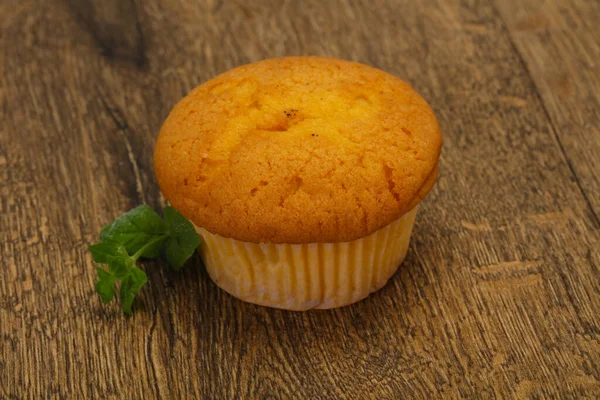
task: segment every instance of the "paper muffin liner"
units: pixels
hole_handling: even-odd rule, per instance
[[[345,306],[366,298],[369,294],[383,287],[396,271],[406,255],[417,208],[417,206],[397,220],[368,236],[350,242],[294,244],[259,244],[240,241],[213,234],[200,227],[195,227],[203,239],[200,248],[206,268],[212,280],[221,288],[241,300],[265,306],[291,310],[326,309]]]

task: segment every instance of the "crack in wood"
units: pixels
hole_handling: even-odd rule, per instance
[[[152,346],[154,331],[156,327],[157,317],[158,311],[157,307],[154,307],[152,318],[152,323],[147,336],[146,351],[146,358],[147,358],[152,376],[152,380],[154,383],[154,387],[156,394],[157,398],[163,398],[160,394],[160,388],[158,384],[159,380],[157,375],[156,368],[152,354]]]
[[[138,202],[146,203],[146,200],[139,167],[132,147],[128,137],[131,133],[131,130],[121,111],[118,108],[110,106],[109,102],[98,86],[96,85],[97,95],[108,114],[115,124],[123,140],[128,155],[128,159],[134,174],[136,185],[135,189],[138,197]]]

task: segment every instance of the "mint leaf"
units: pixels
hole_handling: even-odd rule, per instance
[[[128,314],[132,314],[132,305],[137,294],[147,282],[147,276],[145,272],[137,267],[136,263],[139,258],[154,258],[158,256],[167,243],[166,254],[168,262],[178,270],[192,255],[200,243],[200,239],[192,224],[177,211],[171,207],[166,207],[164,211],[164,220],[147,205],[142,205],[128,212],[103,228],[100,234],[101,243],[89,245],[89,249],[95,262],[107,265],[107,269],[97,268],[98,279],[95,283],[95,289],[105,304],[111,301],[115,298],[115,284],[120,281],[119,297],[123,311]]]
[[[147,205],[141,205],[126,213],[102,229],[100,234],[100,238],[103,242],[107,241],[116,242],[124,246],[128,254],[135,255],[138,251],[143,250],[137,257],[153,258],[159,256],[162,245],[156,244],[160,241],[152,242],[157,245],[146,246],[153,240],[166,235],[167,228],[165,224],[158,214]]]
[[[108,264],[109,270],[114,279],[123,279],[129,272],[129,268],[135,264],[135,259],[129,256],[124,246],[114,242],[100,242],[100,243],[88,246],[92,254],[93,260],[99,263]]]
[[[179,269],[193,254],[200,243],[200,239],[198,234],[190,221],[189,221],[170,205],[164,208],[164,216],[169,236],[169,242],[166,251],[167,260],[172,267]]]
[[[120,290],[120,294],[121,306],[124,312],[130,315],[132,314],[131,308],[136,295],[147,281],[147,276],[144,271],[136,267],[132,267],[128,276],[122,282]]]
[[[95,262],[103,264],[107,264],[111,258],[116,257],[123,257],[121,256],[129,257],[124,247],[115,242],[99,242],[101,243],[89,245],[88,247],[90,251]]]
[[[115,288],[115,280],[113,276],[107,271],[97,266],[98,277],[99,277],[95,284],[95,289],[102,299],[103,303],[109,303],[114,298]]]
[[[130,273],[130,269],[135,266],[135,262],[133,258],[128,256],[125,258],[113,258],[109,261],[108,266],[109,271],[113,275],[116,280],[122,280],[127,277]]]

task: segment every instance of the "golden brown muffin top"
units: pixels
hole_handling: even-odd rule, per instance
[[[157,141],[154,157],[155,172],[160,187],[167,200],[193,223],[219,235],[249,242],[296,243],[349,241],[366,236],[392,222],[414,207],[429,192],[435,181],[442,140],[439,125],[429,105],[405,82],[383,71],[357,63],[322,57],[290,57],[263,61],[239,67],[224,73],[196,88],[176,105],[164,123]]]

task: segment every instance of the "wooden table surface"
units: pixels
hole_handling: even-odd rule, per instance
[[[0,9],[0,398],[231,399],[571,398],[600,397],[600,1],[442,0],[413,1],[333,0],[307,1],[81,0],[63,1],[3,0]],[[359,304],[331,311],[289,312],[244,304],[215,287],[196,256],[177,274],[160,261],[143,263],[151,282],[143,289],[133,318],[124,317],[115,303],[104,307],[92,288],[97,274],[86,244],[96,241],[101,227],[125,211],[144,202],[158,209],[164,203],[152,172],[152,152],[157,132],[172,106],[194,86],[237,65],[275,56],[308,54],[334,56],[374,65],[409,81],[433,105],[445,135],[439,182],[422,205],[407,260],[384,289]]]

